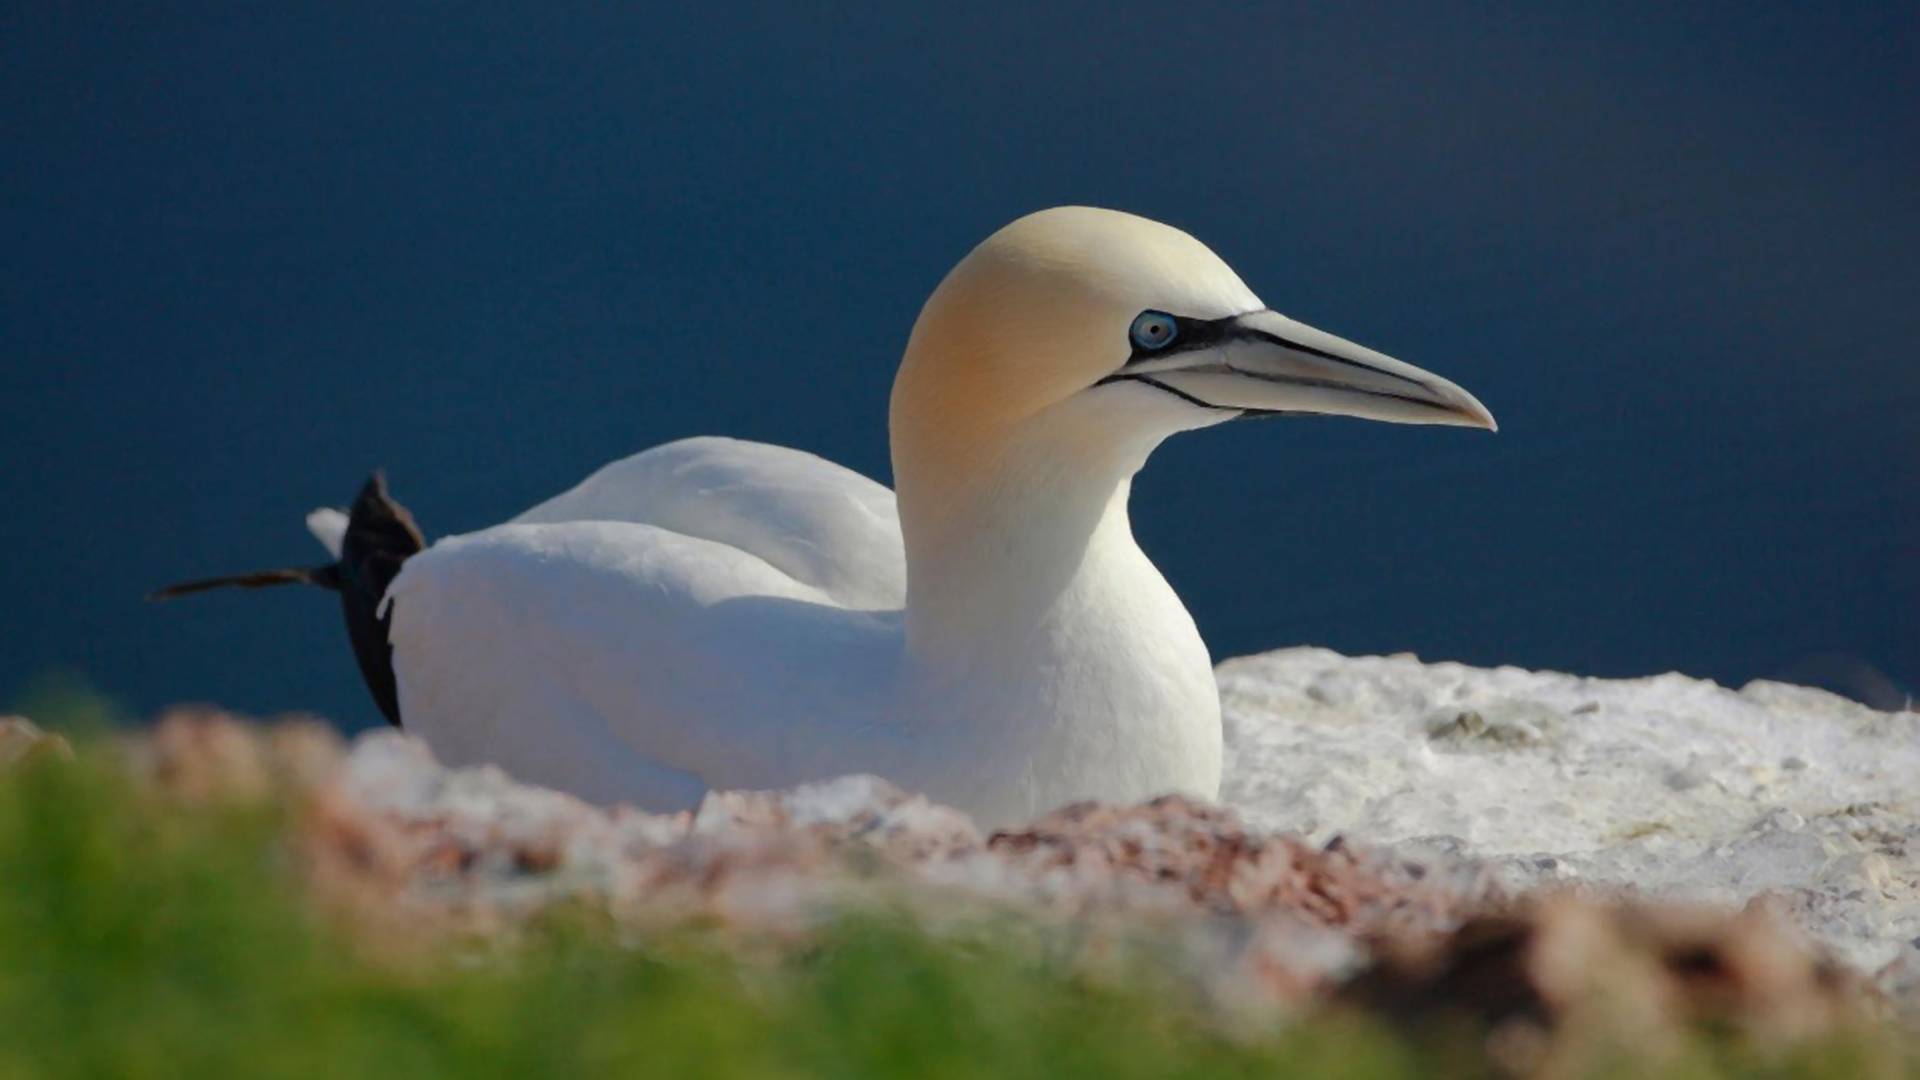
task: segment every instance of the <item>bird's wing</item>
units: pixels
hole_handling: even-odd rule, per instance
[[[389,592],[393,657],[405,722],[450,763],[495,763],[524,779],[605,801],[622,800],[657,809],[685,807],[707,787],[779,787],[796,777],[878,769],[874,741],[861,733],[871,725],[899,643],[898,614],[855,611],[738,547],[635,522],[577,521],[546,524],[508,524],[443,541],[408,560]]]
[[[512,520],[525,524],[577,521],[620,521],[649,524],[744,551],[845,607],[867,610],[895,609],[904,605],[905,564],[895,499],[891,490],[859,474],[811,454],[763,443],[703,436],[668,443],[606,465],[571,490],[539,504]]]

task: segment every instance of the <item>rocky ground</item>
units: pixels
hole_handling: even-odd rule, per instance
[[[319,722],[251,725],[209,710],[176,710],[127,746],[137,774],[183,799],[247,799],[295,789],[294,849],[317,894],[399,940],[440,933],[502,932],[557,904],[586,904],[636,931],[687,924],[735,929],[757,941],[789,939],[848,907],[905,910],[935,930],[1021,925],[1095,969],[1147,954],[1179,971],[1226,1016],[1258,1017],[1332,1001],[1391,1016],[1466,1015],[1486,1024],[1521,1069],[1598,1013],[1653,1038],[1680,1019],[1701,1018],[1773,1038],[1821,1033],[1866,1017],[1913,1014],[1920,1001],[1920,715],[1878,713],[1819,692],[1763,683],[1737,692],[1677,676],[1615,681],[1291,649],[1222,665],[1230,768],[1221,807],[1171,797],[1140,806],[1071,805],[1020,828],[985,834],[962,815],[872,778],[851,777],[783,792],[713,794],[695,814],[662,815],[588,805],[485,769],[445,770],[413,739],[383,731],[344,744]],[[0,733],[0,759],[48,746],[17,726]]]
[[[1323,840],[1341,832],[1410,855],[1428,853],[1478,864],[1511,891],[1574,885],[1732,907],[1764,905],[1860,970],[1920,972],[1920,712],[1878,712],[1822,691],[1761,681],[1737,691],[1675,674],[1626,681],[1421,662],[1411,657],[1348,658],[1320,649],[1292,649],[1226,662],[1220,669],[1231,765],[1223,798],[1254,824]]]

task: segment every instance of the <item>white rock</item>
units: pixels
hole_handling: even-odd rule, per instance
[[[1920,937],[1920,713],[1880,713],[1821,691],[1759,681],[1738,692],[1675,674],[1628,680],[1600,680],[1555,673],[1423,663],[1410,656],[1347,658],[1322,649],[1296,648],[1225,662],[1219,669],[1227,737],[1227,774],[1222,798],[1256,826],[1299,831],[1321,841],[1336,833],[1424,852],[1458,853],[1488,862],[1510,885],[1574,881],[1631,888],[1645,895],[1738,904],[1767,895],[1807,931],[1864,971],[1889,964]]]

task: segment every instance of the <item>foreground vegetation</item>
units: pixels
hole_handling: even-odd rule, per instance
[[[1319,1016],[1234,1034],[1151,972],[1094,982],[1008,940],[933,941],[898,920],[868,918],[843,924],[800,946],[742,954],[709,929],[637,940],[581,911],[550,919],[509,943],[465,938],[424,945],[354,930],[342,916],[319,910],[302,882],[285,804],[195,805],[141,790],[98,744],[73,761],[41,753],[0,777],[0,1076],[474,1077],[548,1075],[773,1076],[1397,1076],[1470,1075],[1486,1068],[1480,1038],[1470,1031],[1398,1033],[1356,1016]],[[1707,1037],[1661,1062],[1672,1075],[1899,1075],[1913,1065],[1874,1040],[1766,1057]],[[1590,1062],[1593,1075],[1646,1075],[1645,1063],[1608,1051]]]

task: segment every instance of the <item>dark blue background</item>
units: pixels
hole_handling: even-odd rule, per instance
[[[1920,678],[1920,370],[1920,89],[1916,6],[1520,4],[1504,15],[1460,5],[1009,6],[713,7],[274,4],[243,15],[28,1],[0,6],[0,242],[0,701],[47,669],[77,669],[141,709],[197,697],[258,711],[317,708],[356,726],[373,721],[327,596],[243,593],[148,607],[143,590],[178,577],[318,559],[301,514],[346,497],[376,464],[434,534],[472,529],[517,511],[616,456],[676,436],[715,431],[792,444],[886,477],[884,407],[893,365],[922,298],[954,259],[1017,214],[1064,201],[1116,206],[1177,223],[1216,247],[1275,308],[1448,375],[1475,391],[1502,420],[1500,435],[1327,421],[1236,425],[1169,443],[1136,485],[1136,527],[1221,656],[1297,642],[1621,675],[1676,669],[1729,681],[1793,672],[1893,702]]]

